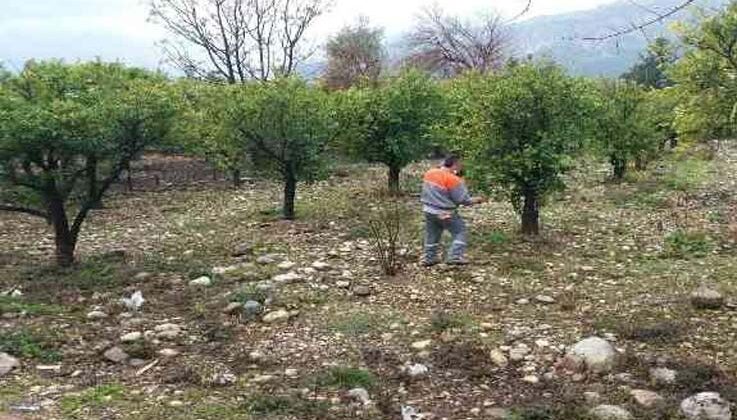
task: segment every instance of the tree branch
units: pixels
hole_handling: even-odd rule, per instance
[[[682,0],[682,2],[676,6],[675,6],[664,13],[659,13],[654,17],[638,24],[634,24],[630,27],[617,30],[605,35],[592,37],[585,37],[581,40],[588,41],[605,41],[610,39],[617,38],[636,32],[641,31],[650,26],[661,22],[673,16],[695,2],[697,0]]]
[[[35,216],[40,217],[48,221],[50,220],[50,215],[46,212],[36,209],[26,207],[22,206],[18,206],[6,204],[0,204],[0,211],[23,213]]]

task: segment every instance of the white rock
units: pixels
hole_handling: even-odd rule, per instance
[[[287,311],[282,309],[283,310],[278,310],[267,313],[263,318],[263,322],[268,323],[273,323],[284,322],[288,320],[291,314]]]
[[[731,420],[732,416],[730,404],[721,397],[720,394],[713,392],[703,392],[695,395],[683,400],[680,407],[683,415],[690,420]]]
[[[204,276],[203,276],[189,282],[190,287],[191,286],[200,287],[208,287],[212,285],[212,281],[210,277]]]
[[[300,274],[293,272],[289,272],[289,273],[277,275],[272,278],[273,282],[280,284],[288,284],[297,282],[303,280],[303,278]]]
[[[162,339],[166,339],[171,340],[176,338],[180,336],[182,332],[181,327],[176,324],[168,323],[166,324],[162,324],[155,327],[154,330],[156,333],[156,337]]]
[[[629,420],[633,418],[630,412],[621,407],[612,405],[600,405],[589,411],[590,416],[596,419],[603,420]]]
[[[97,311],[92,311],[90,312],[86,315],[87,319],[92,320],[98,320],[103,319],[108,317],[108,314],[104,312],[95,310]]]
[[[311,267],[316,270],[319,271],[327,271],[331,269],[331,265],[327,263],[322,261],[315,261],[312,265]]]
[[[231,302],[223,309],[223,313],[232,315],[237,313],[243,310],[243,304],[239,302]]]
[[[290,369],[286,369],[284,373],[286,377],[293,378],[297,377],[299,373],[297,369],[289,368]]]
[[[524,344],[520,344],[513,348],[509,352],[509,358],[513,361],[519,361],[524,360],[524,358],[531,352],[528,346]]]
[[[12,370],[20,365],[19,361],[15,358],[6,353],[0,352],[0,377],[1,377],[7,374]]]
[[[104,353],[104,357],[108,360],[115,363],[121,363],[125,361],[129,358],[129,355],[120,348],[116,346],[109,349]]]
[[[289,261],[285,261],[279,264],[278,264],[277,268],[278,268],[285,271],[290,270],[296,266],[296,263]]]
[[[535,384],[539,383],[540,381],[539,377],[535,375],[528,375],[524,377],[523,376],[522,381],[525,382]]]
[[[411,347],[416,350],[424,350],[428,348],[432,343],[432,340],[428,339],[428,340],[417,341],[411,344]]]
[[[653,382],[662,385],[666,385],[675,384],[677,376],[677,372],[673,370],[665,368],[654,368],[650,370],[650,376]]]
[[[423,364],[412,364],[406,366],[404,370],[410,377],[417,378],[426,376],[428,374],[429,370],[427,366]]]
[[[336,287],[346,289],[350,288],[351,283],[349,282],[351,281],[337,281],[336,283]]]
[[[174,349],[168,348],[164,348],[159,351],[158,354],[164,357],[171,358],[178,356],[180,353],[179,351]]]
[[[539,295],[535,297],[535,299],[538,303],[547,304],[553,304],[557,301],[552,297],[544,295]]]
[[[565,357],[564,364],[567,368],[574,370],[586,369],[598,373],[610,371],[614,366],[618,355],[613,346],[606,340],[596,337],[590,337],[579,342],[571,348]]]
[[[646,390],[641,390],[637,389],[629,392],[637,404],[643,407],[647,408],[651,408],[663,402],[664,398],[657,393],[652,391]]]
[[[491,360],[496,366],[504,368],[504,367],[508,366],[509,361],[505,355],[502,351],[498,349],[495,349],[490,352],[490,358]]]
[[[588,404],[593,405],[598,404],[601,400],[601,394],[597,392],[592,391],[588,391],[583,393],[584,399],[587,403]]]
[[[132,342],[137,341],[143,338],[143,334],[141,332],[137,331],[136,332],[132,332],[125,334],[124,335],[120,337],[120,341],[125,342]]]
[[[257,383],[263,383],[270,382],[276,378],[272,375],[258,375],[252,379],[252,382]]]
[[[358,401],[365,405],[370,404],[371,402],[370,396],[367,390],[363,388],[355,388],[348,391],[347,395],[354,400]]]
[[[276,259],[274,256],[270,255],[264,255],[257,258],[256,263],[262,265],[267,265],[276,263]]]
[[[134,312],[139,310],[145,301],[142,295],[142,291],[137,291],[132,294],[130,298],[123,297],[118,301],[129,310]]]

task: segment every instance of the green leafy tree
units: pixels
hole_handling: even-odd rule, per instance
[[[176,125],[177,139],[186,152],[205,159],[215,167],[231,175],[234,187],[241,187],[242,172],[247,169],[248,158],[246,152],[247,144],[239,132],[233,129],[230,120],[231,111],[242,97],[238,93],[243,89],[239,86],[184,80],[177,83],[175,90],[183,106],[181,116]]]
[[[629,71],[622,75],[622,79],[635,82],[643,86],[650,88],[659,89],[673,85],[672,80],[668,77],[667,70],[677,59],[675,48],[672,42],[666,38],[662,37],[658,37],[648,48],[646,53],[640,56],[640,60]]]
[[[581,147],[590,130],[590,116],[592,101],[589,86],[580,81],[569,77],[558,67],[545,64],[519,64],[510,67],[497,76],[470,75],[456,81],[449,91],[451,113],[448,135],[453,139],[456,147],[465,154],[469,178],[480,188],[498,192],[507,197],[521,216],[521,229],[523,234],[539,234],[539,208],[548,194],[565,187],[561,176],[570,168],[574,157]]]
[[[167,135],[174,112],[166,87],[162,82],[134,78],[122,84],[108,83],[108,76],[122,70],[119,65],[96,63],[72,65],[51,61],[47,62],[29,62],[22,72],[7,79],[0,86],[0,210],[24,213],[46,219],[54,227],[57,263],[64,266],[72,264],[78,237],[85,219],[109,188],[148,145],[157,143]]]
[[[327,94],[316,88],[308,86],[304,81],[294,78],[283,78],[268,84],[253,84],[240,88],[237,97],[228,112],[228,123],[232,131],[243,140],[252,167],[264,174],[276,177],[283,182],[284,190],[283,213],[284,218],[290,220],[295,218],[295,201],[298,181],[313,181],[324,175],[326,162],[325,153],[334,129],[330,117],[330,108]]]
[[[641,167],[658,151],[658,130],[657,123],[652,119],[645,90],[634,82],[622,81],[603,81],[600,87],[600,99],[596,115],[596,129],[597,143],[602,154],[608,158],[613,170],[613,177],[617,180],[623,180],[630,163],[638,163]]]
[[[328,62],[324,80],[327,87],[334,90],[344,89],[364,83],[371,85],[376,85],[382,72],[385,56],[383,44],[383,30],[371,27],[367,19],[361,18],[357,25],[345,27],[328,41],[326,48]]]
[[[409,164],[422,158],[430,150],[432,143],[432,128],[443,115],[443,98],[437,86],[429,77],[418,71],[408,70],[396,77],[390,78],[376,88],[353,89],[342,94],[338,100],[336,116],[340,127],[340,145],[351,156],[374,163],[382,163],[388,167],[388,188],[393,193],[399,192],[401,170]]]
[[[678,29],[682,40],[688,47],[684,56],[668,73],[676,83],[682,101],[676,111],[675,125],[681,138],[691,141],[731,138],[734,134],[737,111],[737,79],[735,75],[737,71],[737,2],[731,2],[717,13],[710,15],[703,15],[699,23],[695,25],[682,24]]]

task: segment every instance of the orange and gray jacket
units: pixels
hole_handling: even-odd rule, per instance
[[[471,197],[462,179],[458,176],[448,171],[441,168],[435,168],[428,171],[424,176],[423,189],[421,197],[424,212],[434,214],[441,214],[454,211],[459,205],[471,205]]]

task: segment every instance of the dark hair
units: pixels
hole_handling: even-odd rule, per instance
[[[460,158],[456,155],[450,155],[445,158],[443,162],[443,166],[447,168],[450,168],[456,165],[460,160]]]

